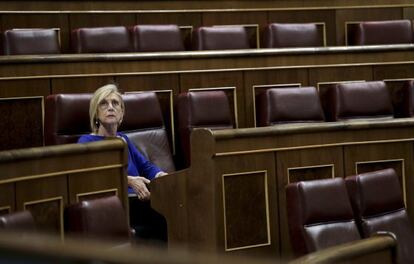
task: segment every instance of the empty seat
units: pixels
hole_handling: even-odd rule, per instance
[[[393,44],[405,44],[413,42],[413,35],[411,21],[409,20],[390,20],[388,21],[371,21],[361,22],[356,25],[349,27],[348,38],[348,45],[370,45]]]
[[[266,26],[263,33],[263,48],[274,48],[297,47],[314,47],[323,46],[323,37],[319,32],[316,24],[312,23],[273,23]]]
[[[356,224],[344,180],[340,178],[328,179],[298,182],[289,184],[286,188],[287,208],[290,238],[292,246],[296,255],[302,255],[332,246],[360,239],[360,235]]]
[[[224,129],[229,129],[233,128],[233,120],[228,99],[224,91],[215,90],[217,91],[200,91],[183,93],[179,95],[176,107],[177,111],[178,125],[181,148],[185,159],[184,166],[189,166],[190,162],[190,134],[193,128],[208,128],[213,130]]]
[[[337,84],[328,91],[327,96],[322,98],[325,109],[325,115],[328,121],[332,121],[345,120],[361,118],[393,118],[393,109],[390,95],[385,83],[381,81],[373,81],[371,82],[359,82],[341,83]]]
[[[121,26],[115,27],[106,27],[84,28],[79,28],[72,31],[71,40],[72,44],[72,48],[75,53],[107,53],[128,52],[133,51],[131,38],[130,37],[130,33],[127,27]]]
[[[0,216],[0,230],[4,230],[20,232],[32,232],[36,229],[34,220],[32,215],[29,211],[25,210],[27,211],[20,211]]]
[[[49,54],[60,54],[60,45],[59,30],[53,29],[12,29],[10,30],[6,30],[3,34],[3,44],[4,54],[8,55]]]
[[[171,51],[184,51],[184,44],[180,30],[177,25],[137,25],[132,28],[133,42],[135,51],[144,52]]]
[[[248,49],[252,47],[250,47],[248,35],[245,28],[241,26],[228,26],[223,27],[201,27],[194,30],[193,35],[193,40],[192,42],[194,50],[216,50],[239,49]]]
[[[346,177],[346,183],[347,187],[355,215],[363,237],[369,237],[379,231],[389,231],[396,235],[398,243],[398,252],[400,263],[414,263],[414,235],[409,218],[406,211],[399,181],[394,169],[385,169],[377,171],[365,173],[354,176]]]
[[[124,132],[131,140],[145,157],[164,171],[170,172],[175,170],[167,133],[164,123],[160,106],[156,94],[151,92],[143,92],[145,93],[124,94],[123,99],[125,103],[125,116],[119,131]],[[57,94],[47,96],[45,104],[45,144],[50,145],[71,143],[75,143],[81,135],[90,133],[89,112],[89,104],[93,94]]]
[[[269,126],[280,123],[299,122],[319,122],[324,121],[324,116],[318,93],[315,87],[302,87],[300,88],[274,88],[268,89],[259,94],[256,99],[256,118],[258,126]]]
[[[129,242],[131,235],[131,230],[129,227],[125,212],[120,200],[117,196],[110,196],[96,199],[83,201],[70,205],[65,208],[65,230],[67,234],[72,235],[81,236],[87,238],[111,240],[118,242]]]
[[[394,93],[393,99],[394,113],[395,117],[413,117],[414,115],[414,80],[409,80],[404,82],[403,86]]]

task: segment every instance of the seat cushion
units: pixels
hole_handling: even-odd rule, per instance
[[[248,36],[245,28],[240,26],[236,26],[232,27],[201,27],[196,29],[193,33],[193,50],[216,50],[239,49],[249,49],[250,47]]]
[[[288,23],[284,24],[280,23],[274,23],[267,25],[264,31],[263,44],[263,48],[272,48],[295,47],[314,47],[323,46],[323,40],[319,35],[318,29],[316,24],[310,23]]]
[[[16,55],[39,54],[60,54],[59,31],[54,29],[13,29],[11,30],[6,30],[3,35],[3,39],[4,55]]]
[[[137,25],[132,28],[134,47],[135,51],[144,52],[171,51],[184,51],[184,45],[180,30],[177,25]]]

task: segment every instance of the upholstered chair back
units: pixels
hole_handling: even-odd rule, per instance
[[[114,27],[105,27],[83,28],[79,28],[72,31],[71,38],[72,48],[73,52],[78,53],[111,53],[128,52],[133,51],[132,43],[129,31],[127,27],[121,26]]]
[[[332,246],[360,239],[360,235],[356,224],[344,180],[341,178],[328,179],[298,182],[289,184],[286,188],[287,208],[290,238],[295,254],[302,255]]]
[[[0,216],[0,230],[3,230],[19,232],[32,232],[36,230],[35,222],[33,217],[30,211],[24,210],[26,211],[20,211]]]
[[[6,55],[23,55],[54,54],[60,54],[60,45],[59,30],[55,29],[12,29],[10,30],[6,30],[3,34],[3,53]]]
[[[315,87],[303,87],[299,88],[273,88],[265,90],[256,97],[256,114],[257,126],[269,126],[282,123],[299,122],[320,122],[324,121],[324,115],[318,93]]]
[[[132,28],[132,34],[134,46],[134,50],[138,52],[147,52],[170,51],[181,51],[185,50],[184,43],[179,27],[176,25],[137,25]]]
[[[194,50],[216,50],[239,49],[247,49],[251,48],[249,42],[249,38],[245,28],[241,26],[229,26],[227,27],[200,27],[194,30],[193,35],[193,39],[192,44]]]
[[[314,47],[323,46],[323,36],[319,33],[317,25],[313,23],[273,23],[267,25],[264,30],[263,34],[263,48],[277,48],[300,47]]]
[[[346,178],[346,184],[351,201],[352,206],[363,237],[369,237],[379,231],[386,231],[394,233],[397,238],[398,244],[398,252],[400,263],[414,263],[414,233],[404,204],[403,195],[398,177],[393,169],[386,169],[375,171],[352,176]]]

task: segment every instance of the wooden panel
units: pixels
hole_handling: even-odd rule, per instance
[[[26,98],[22,98],[13,98],[0,100],[0,112],[2,112],[2,122],[0,122],[0,131],[2,131],[2,135],[0,138],[0,150],[4,150],[8,149],[41,146],[43,145],[43,97]]]
[[[137,15],[137,24],[175,24],[179,26],[187,26],[200,27],[202,24],[201,13],[142,13]]]
[[[4,214],[14,212],[15,210],[15,198],[14,200],[15,194],[15,188],[13,183],[10,183],[6,184],[1,184],[0,187],[0,214]]]
[[[202,14],[203,22],[203,26],[224,25],[237,25],[256,24],[260,26],[263,26],[267,24],[267,18],[266,13],[262,12],[233,12],[229,13],[217,12],[211,12]]]
[[[330,178],[335,177],[344,177],[342,166],[343,162],[342,151],[342,147],[332,147],[330,148],[316,149],[300,150],[296,150],[277,153],[277,174],[280,218],[281,244],[282,257],[292,257],[292,251],[288,231],[288,222],[286,208],[286,199],[285,188],[288,183],[300,178],[297,172],[298,171],[306,172],[306,177],[302,177],[310,180],[313,179],[321,179],[326,177]],[[319,174],[322,170],[323,174]]]
[[[50,83],[49,79],[23,79],[19,80],[0,80],[0,97],[20,97],[37,96],[41,96],[46,97],[50,92]]]
[[[345,23],[348,22],[371,21],[388,20],[395,20],[402,19],[402,9],[397,7],[393,8],[373,8],[365,9],[367,8],[353,9],[342,9],[336,10],[336,19],[337,45],[345,45]]]
[[[23,210],[27,209],[30,210],[35,220],[37,226],[39,230],[56,233],[61,233],[63,230],[63,208],[67,201],[67,183],[65,175],[59,177],[47,178],[23,181],[16,183],[16,204],[17,210]]]
[[[218,221],[223,223],[218,225],[219,247],[225,249],[230,253],[239,254],[262,254],[271,256],[275,256],[279,255],[279,231],[278,216],[273,208],[278,208],[276,191],[277,191],[276,185],[275,160],[274,153],[261,153],[249,155],[239,155],[231,157],[220,157],[217,161],[216,170],[221,180],[218,197],[223,197],[219,204],[219,208],[217,217]]]
[[[412,166],[413,154],[413,145],[410,143],[403,143],[374,144],[355,146],[348,146],[344,148],[345,174],[348,175],[353,175],[359,172],[360,169],[363,172],[369,169],[392,167],[395,168],[398,175],[400,177],[403,188],[404,197],[407,202],[406,206],[412,222],[414,222],[414,193],[407,190],[407,186],[413,186],[414,182],[414,178],[412,176],[413,164]],[[403,171],[401,168],[403,166]]]
[[[308,69],[289,69],[287,70],[266,70],[248,71],[244,72],[244,98],[246,118],[246,127],[254,127],[254,101],[253,86],[260,85],[283,84],[287,84],[298,83],[302,86],[308,86]]]
[[[76,195],[76,201],[83,201],[95,199],[112,196],[117,196],[118,194],[117,189],[106,189],[108,190],[103,190],[90,192],[86,193],[81,193]]]
[[[352,81],[356,80],[365,81],[369,81],[373,80],[372,75],[372,71],[370,66],[358,66],[354,67],[343,67],[321,68],[314,68],[309,70],[309,84],[318,88],[318,84],[325,82],[329,82]]]
[[[270,235],[268,199],[267,188],[268,190],[267,177],[267,171],[257,171],[255,172],[241,172],[234,174],[224,174],[222,179],[224,207],[225,243],[225,247],[226,251],[237,250],[243,248],[262,246],[270,244]],[[255,227],[253,228],[245,228],[247,227]]]
[[[108,169],[106,170],[99,170],[95,172],[90,172],[78,173],[70,175],[68,180],[69,192],[69,202],[74,203],[80,200],[82,196],[92,195],[94,193],[98,192],[100,193],[105,192],[114,193],[113,187],[123,185],[119,177],[112,177],[120,173],[118,169]],[[84,184],[87,182],[89,184]]]
[[[136,19],[135,14],[131,13],[132,14],[126,13],[120,14],[70,14],[69,18],[70,28],[72,30],[77,28],[86,27],[95,27],[116,26],[131,26],[136,24]]]
[[[68,14],[2,14],[1,17],[1,26],[3,31],[7,29],[18,28],[60,28],[60,36],[62,51],[64,53],[68,52],[70,47],[69,42],[69,33]]]
[[[110,83],[114,83],[114,78],[111,76],[101,76],[97,77],[91,77],[69,78],[53,78],[51,81],[51,94],[72,93],[92,93],[100,87],[106,84]]]
[[[410,78],[414,78],[414,65],[408,64],[404,65],[384,65],[374,66],[373,69],[373,75],[376,80],[389,79]]]
[[[243,76],[241,72],[228,72],[226,73],[218,72],[216,73],[188,73],[180,75],[180,92],[185,92],[190,89],[199,88],[206,88],[229,87],[236,87],[237,101],[237,107],[238,111],[237,113],[238,123],[239,127],[246,127],[244,118],[245,114],[244,98],[243,81]],[[233,107],[230,106],[232,111]]]
[[[268,23],[309,23],[322,22],[325,24],[326,30],[327,45],[330,46],[336,45],[336,39],[335,16],[335,10],[291,10],[284,10],[282,11],[269,11],[268,18]]]
[[[407,7],[403,8],[403,19],[408,19],[413,20],[414,18],[414,8],[412,7]]]

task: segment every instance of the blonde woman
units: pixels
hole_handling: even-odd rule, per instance
[[[81,136],[78,141],[78,143],[83,143],[102,140],[109,137],[118,137],[122,138],[127,142],[128,148],[128,190],[129,194],[136,193],[139,200],[148,200],[150,197],[150,193],[147,187],[151,180],[160,175],[166,174],[156,166],[147,160],[136,148],[126,135],[117,131],[123,119],[125,112],[125,106],[121,95],[118,90],[116,85],[112,84],[108,84],[96,90],[90,102],[90,107],[89,112],[90,118],[91,134]]]

